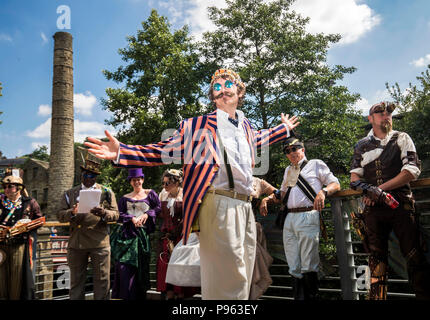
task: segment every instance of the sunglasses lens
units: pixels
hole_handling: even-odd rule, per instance
[[[228,88],[232,88],[233,84],[233,82],[229,80],[228,79],[225,83],[225,87]]]
[[[217,83],[213,85],[213,89],[216,91],[220,91],[222,87],[221,84]]]
[[[97,176],[93,174],[84,174],[85,179],[86,178],[91,178],[89,179],[94,178]]]

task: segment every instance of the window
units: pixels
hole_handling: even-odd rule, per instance
[[[38,167],[34,167],[33,170],[33,179],[37,177],[39,167],[38,169]]]
[[[31,194],[32,194],[32,199],[33,197],[36,201],[37,199],[37,190],[33,190]]]

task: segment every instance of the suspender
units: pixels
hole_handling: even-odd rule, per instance
[[[229,183],[229,187],[232,192],[234,189],[234,181],[232,173],[231,166],[228,160],[228,156],[226,150],[226,149],[223,144],[220,135],[219,138],[219,142],[220,148],[224,149],[223,150],[224,160],[224,164],[225,162],[228,177]]]

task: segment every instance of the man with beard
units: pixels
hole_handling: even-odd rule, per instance
[[[93,138],[88,138],[89,142],[85,143],[98,158],[117,161],[118,166],[135,167],[161,165],[177,161],[183,163],[183,224],[182,235],[186,245],[191,229],[200,231],[201,278],[202,298],[224,300],[234,299],[247,300],[249,296],[255,257],[256,239],[256,226],[251,204],[253,188],[253,178],[252,174],[257,149],[288,139],[291,130],[299,124],[297,117],[281,114],[281,124],[271,129],[255,131],[242,111],[238,109],[244,101],[246,87],[237,73],[229,69],[218,69],[212,77],[208,96],[216,108],[214,112],[182,121],[178,130],[168,140],[142,146],[132,146],[121,143],[107,132],[108,142]]]
[[[399,240],[401,251],[407,263],[409,281],[415,292],[417,299],[430,299],[430,267],[425,258],[420,240],[420,234],[414,215],[414,201],[409,182],[416,179],[420,174],[420,166],[414,143],[407,133],[392,130],[392,113],[396,107],[394,103],[382,102],[374,105],[370,108],[368,119],[372,126],[372,129],[367,136],[358,142],[355,146],[351,170],[351,187],[363,189],[364,193],[363,201],[365,205],[363,213],[367,236],[367,246],[370,252],[369,261],[369,266],[371,274],[371,282],[369,294],[369,299],[376,300],[386,299],[387,285],[388,240],[392,230]],[[400,203],[396,208],[389,207],[383,201],[386,197],[386,193],[390,194]]]

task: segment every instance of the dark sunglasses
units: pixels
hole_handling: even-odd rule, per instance
[[[228,80],[226,80],[224,84],[224,87],[227,88],[232,88],[234,84],[232,81]],[[215,83],[213,86],[213,89],[216,91],[220,91],[222,87],[223,86],[219,83]]]
[[[171,182],[163,182],[162,184],[163,186],[167,186],[171,184]]]
[[[84,173],[83,176],[85,178],[90,178],[88,179],[96,178],[97,176],[96,174],[90,173]]]
[[[295,152],[303,147],[296,146],[292,146],[294,147],[284,149],[285,154],[290,154],[291,152]]]
[[[375,113],[384,113],[382,112],[386,111],[391,114],[394,110],[395,109],[395,105],[393,104],[384,105],[386,104],[381,104],[376,106],[375,106],[373,111],[372,114]]]
[[[11,184],[10,184],[3,185],[3,188],[6,189],[10,188],[17,187],[17,185]]]

